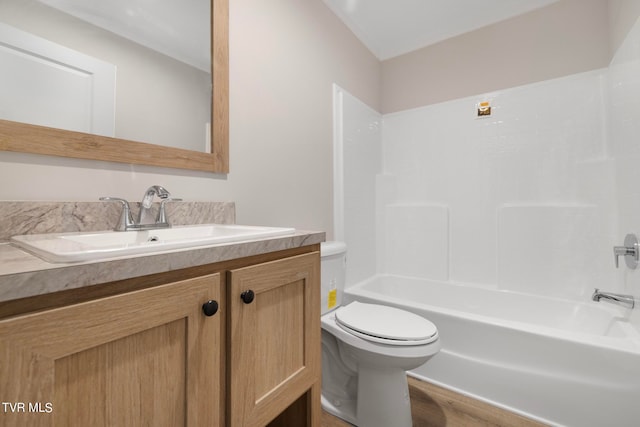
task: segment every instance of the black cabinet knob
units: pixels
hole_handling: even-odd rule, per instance
[[[251,290],[247,290],[241,293],[241,297],[242,301],[246,304],[252,303],[255,297],[255,293]]]
[[[212,316],[217,313],[219,307],[217,302],[218,301],[210,300],[203,304],[202,308],[204,315],[208,317]]]

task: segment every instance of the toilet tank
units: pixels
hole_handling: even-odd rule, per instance
[[[321,313],[324,314],[333,310],[341,305],[346,276],[346,244],[343,242],[333,241],[321,242]]]

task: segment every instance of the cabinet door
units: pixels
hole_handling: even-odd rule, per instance
[[[320,349],[319,253],[313,253],[230,271],[229,276],[230,344],[228,350],[229,376],[229,404],[227,414],[230,427],[264,426],[305,393],[309,393],[306,421],[295,424],[299,426],[313,424],[319,415]],[[242,297],[245,291],[253,292],[253,300],[246,294]]]
[[[209,300],[220,300],[220,277],[216,274],[13,318],[0,321],[0,425],[5,426],[199,426],[219,426],[220,349],[221,313],[206,317],[202,305]]]

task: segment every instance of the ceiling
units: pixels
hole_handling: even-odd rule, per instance
[[[323,0],[328,7],[339,17],[376,57],[383,60],[416,50],[424,47],[531,11],[554,3],[559,0]]]

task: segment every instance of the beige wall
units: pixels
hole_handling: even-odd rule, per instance
[[[612,57],[625,39],[629,31],[633,26],[640,15],[640,1],[636,0],[609,0],[609,15],[610,37],[610,50]]]
[[[277,0],[231,0],[230,5],[230,129],[231,173],[225,176],[158,168],[124,165],[4,152],[0,152],[0,200],[51,200],[90,201],[104,195],[119,196],[138,201],[149,184],[165,185],[175,196],[190,200],[237,201],[238,222],[271,225],[284,225],[317,230],[330,230],[332,226],[332,83],[337,83],[374,107],[379,108],[379,63],[321,1]]]
[[[422,49],[411,53],[387,60],[382,63],[382,113],[388,113],[549,79],[608,66],[609,61],[608,0],[562,0],[549,6]]]
[[[379,109],[379,62],[353,35],[321,1],[277,0],[232,0],[231,5],[231,51],[230,55],[231,131],[231,172],[228,179],[233,183],[230,198],[237,201],[238,217],[243,222],[289,225],[319,229],[329,232],[332,228],[332,83],[337,83],[374,107]]]

